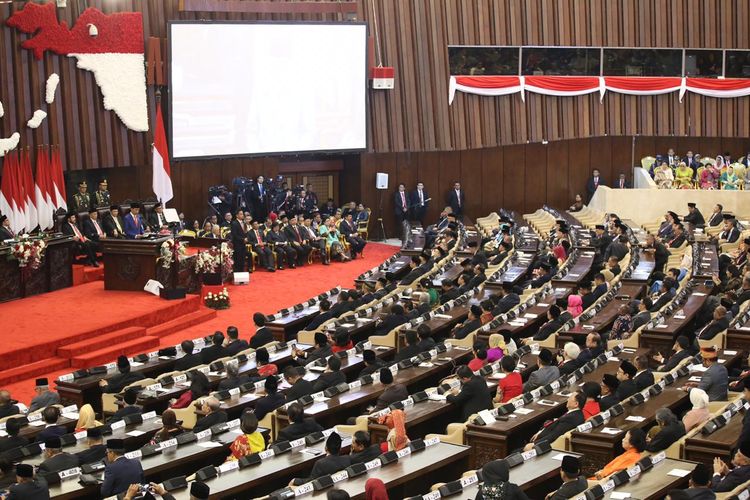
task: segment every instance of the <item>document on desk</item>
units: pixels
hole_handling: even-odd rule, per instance
[[[667,473],[667,474],[671,476],[678,477],[684,477],[690,474],[692,472],[691,471],[683,469],[676,468],[671,470]]]
[[[453,319],[453,317],[449,315],[441,314],[436,314],[435,316],[434,314],[434,318],[449,319],[447,320]]]
[[[514,413],[525,415],[532,413],[535,410],[531,409],[522,407],[521,408],[517,408]]]
[[[553,407],[557,405],[557,403],[553,401],[547,400],[542,399],[542,400],[537,401],[538,404],[546,406]]]
[[[601,432],[603,433],[612,435],[616,435],[622,432],[620,429],[616,428],[604,427]]]
[[[145,432],[137,430],[133,430],[131,431],[126,433],[126,435],[134,437],[137,437],[145,434]]]
[[[197,443],[197,446],[208,449],[208,448],[212,448],[219,447],[223,446],[222,443],[214,441],[202,441],[204,442]]]
[[[611,499],[626,499],[631,497],[631,494],[626,492],[612,492],[610,496]]]
[[[626,417],[625,421],[641,422],[645,420],[645,417],[633,415]]]

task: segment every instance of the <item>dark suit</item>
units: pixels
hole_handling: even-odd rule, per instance
[[[309,478],[303,480],[297,479],[294,480],[295,484],[300,485],[322,476],[333,474],[346,468],[351,464],[351,459],[349,455],[328,455],[315,462]]]
[[[412,208],[413,215],[412,218],[420,222],[424,227],[424,219],[429,203],[427,200],[429,196],[426,191],[427,190],[422,190],[422,199],[420,200],[419,192],[415,189],[410,196],[410,201]]]
[[[79,254],[84,254],[92,262],[96,262],[96,251],[95,244],[90,239],[86,238],[82,231],[79,230],[79,234],[85,238],[85,241],[76,241],[75,245]],[[77,236],[73,227],[67,220],[61,225],[62,233],[68,236]]]
[[[257,254],[260,262],[260,266],[271,270],[274,266],[273,253],[267,243],[264,232],[262,227],[259,227],[258,230],[250,229],[247,234],[248,242],[252,245],[253,252]]]
[[[314,393],[314,388],[312,382],[309,381],[302,378],[299,378],[286,392],[286,400],[289,402],[297,400],[302,397]]]
[[[656,312],[666,305],[671,301],[673,297],[673,293],[670,291],[661,295],[653,304],[649,312]]]
[[[718,320],[714,320],[712,321],[702,329],[696,337],[702,340],[709,340],[713,339],[716,335],[723,331],[727,329],[729,325],[729,320],[726,315]]]
[[[560,329],[561,325],[559,318],[557,319],[551,320],[542,325],[537,332],[533,337],[533,340],[539,341],[547,339],[551,334]]]
[[[508,293],[499,300],[492,311],[495,316],[506,313],[511,309],[520,303],[520,298],[518,294],[514,293]]]
[[[200,353],[201,357],[202,364],[209,364],[227,355],[222,345],[212,345],[202,349]]]
[[[268,194],[264,186],[260,185],[255,181],[251,186],[250,192],[253,218],[255,220],[264,221],[268,212]]]
[[[325,359],[332,354],[332,350],[330,344],[326,344],[325,346],[317,348],[311,352],[307,354],[306,358],[300,358],[298,362],[304,365],[307,365],[316,361],[320,359]]]
[[[277,441],[290,441],[304,437],[315,432],[320,432],[324,430],[313,418],[305,418],[301,423],[293,423],[278,432]]]
[[[101,238],[97,229],[97,225],[102,233],[107,234],[103,227],[101,221],[94,221],[89,218],[82,220],[83,231],[82,231],[85,236],[90,240],[99,243]]]
[[[255,414],[260,421],[269,413],[285,404],[286,400],[284,395],[280,393],[266,396],[256,401]]]
[[[558,438],[567,432],[573,429],[584,422],[583,412],[580,410],[573,410],[560,417],[544,428],[534,441],[535,443],[539,443],[545,441],[551,444]]]
[[[649,370],[645,370],[635,376],[633,380],[635,383],[639,391],[645,389],[650,386],[654,384],[654,378],[653,373]]]
[[[418,343],[413,345],[408,345],[400,350],[394,359],[395,362],[399,362],[403,360],[410,359],[415,356],[422,352]]]
[[[29,441],[25,438],[21,436],[8,436],[6,437],[0,438],[0,453],[3,453],[9,450],[17,448],[23,446],[27,445]]]
[[[624,381],[621,381],[615,393],[615,397],[620,401],[624,400],[638,392],[638,388],[636,384],[633,380],[628,380]]]
[[[465,204],[465,196],[463,188],[457,193],[455,189],[451,189],[448,194],[448,204],[451,208],[454,215],[459,219],[462,217]]]
[[[449,301],[454,299],[460,296],[460,291],[454,287],[440,294],[440,304],[443,305]]]
[[[251,381],[250,377],[246,375],[240,375],[236,377],[228,377],[223,380],[219,383],[218,390],[228,390],[240,387],[242,385]]]
[[[54,456],[46,459],[41,463],[37,473],[46,479],[50,475],[55,474],[61,471],[67,470],[79,466],[79,459],[74,455],[62,452]]]
[[[588,484],[585,476],[579,476],[578,478],[563,484],[552,496],[550,500],[565,500],[574,497],[588,489]]]
[[[685,435],[685,428],[682,422],[678,422],[662,428],[651,440],[648,444],[646,450],[653,453],[665,450],[683,436]]]
[[[19,410],[17,406],[14,404],[9,404],[1,406],[0,407],[0,418],[3,418],[8,416],[15,415],[19,414]]]
[[[630,182],[626,179],[621,179],[617,178],[619,179],[614,183],[613,188],[618,189],[630,189],[631,187]]]
[[[599,403],[601,411],[605,411],[620,402],[614,394],[609,394],[600,398]]]
[[[137,406],[129,405],[122,408],[115,412],[113,416],[108,419],[108,423],[112,423],[121,420],[125,417],[129,415],[137,415],[142,413],[142,408]]]
[[[621,261],[629,252],[628,246],[615,240],[608,246],[603,257],[604,261],[608,260],[612,256],[618,257],[618,261]]]
[[[106,445],[102,444],[98,444],[91,447],[76,454],[79,464],[89,464],[97,462],[104,460],[106,453]]]
[[[461,416],[460,421],[466,421],[469,416],[482,410],[492,408],[492,397],[484,379],[478,376],[474,376],[467,382],[462,384],[460,392],[456,395],[448,395],[446,399],[449,403],[457,405],[461,408]]]
[[[229,342],[224,348],[226,356],[233,356],[246,349],[250,347],[247,341],[240,339],[233,341]]]
[[[115,375],[109,379],[107,379],[107,385],[103,392],[110,393],[119,393],[127,386],[145,378],[143,374],[139,372],[122,373]]]
[[[228,417],[226,411],[220,410],[209,414],[198,420],[193,429],[194,434],[210,428],[215,425],[227,422]],[[263,417],[259,417],[259,421],[260,419]]]
[[[686,237],[684,233],[678,236],[674,236],[669,242],[669,248],[676,249],[681,247],[686,241]]]
[[[691,353],[686,350],[682,350],[677,352],[668,358],[663,368],[658,371],[667,372],[672,370],[677,367],[677,365],[685,359],[691,357]]]
[[[193,354],[185,355],[178,359],[175,363],[174,371],[186,371],[201,364],[202,364],[202,358],[200,353],[195,353]]]
[[[649,311],[640,312],[633,317],[631,327],[631,331],[635,331],[640,327],[644,325],[651,319],[651,315]]]
[[[683,493],[688,496],[686,497],[692,500],[716,500],[716,495],[710,488],[702,487],[694,487],[678,491],[684,492]]]
[[[454,338],[458,339],[462,339],[466,337],[469,333],[477,329],[481,326],[481,322],[478,318],[473,320],[468,320],[459,328],[454,332]]]
[[[67,429],[63,426],[59,425],[52,425],[44,429],[37,435],[36,440],[38,442],[44,442],[47,438],[54,437],[59,437],[67,433]]]
[[[708,226],[715,227],[722,223],[723,217],[723,213],[721,212],[717,212],[719,213],[712,213],[712,214],[708,221]]]
[[[568,375],[574,372],[578,367],[577,360],[570,360],[562,364],[559,368],[560,375]]]
[[[750,439],[750,412],[746,410],[743,416],[742,425],[742,429],[739,438],[738,443],[742,443]]]
[[[293,226],[290,224],[284,230],[287,239],[291,244],[297,253],[297,265],[302,266],[305,260],[312,249],[310,245],[306,243],[307,236],[307,232],[303,230],[302,226],[298,225]]]
[[[360,237],[357,229],[357,225],[353,220],[351,223],[345,219],[340,222],[339,229],[340,233],[344,236],[345,240],[349,243],[352,256],[352,258],[356,257],[356,254],[361,253],[366,245],[365,240]]]
[[[350,454],[351,464],[360,463],[366,463],[378,457],[382,452],[379,444],[373,444],[359,452]]]
[[[48,484],[44,479],[37,477],[36,479],[30,482],[13,484],[8,489],[9,495],[7,496],[7,500],[49,500],[50,497]]]
[[[380,395],[372,412],[376,412],[384,409],[394,403],[407,399],[409,395],[407,388],[403,384],[395,383],[391,385]]]
[[[400,227],[404,220],[408,220],[409,214],[410,198],[409,193],[405,192],[396,191],[394,194],[394,212]]]
[[[247,251],[246,247],[247,235],[242,223],[236,219],[232,219],[230,226],[230,237],[233,248],[234,270],[236,272],[243,272],[245,269],[245,264]]]
[[[419,352],[425,352],[430,350],[434,348],[436,344],[436,343],[432,337],[428,337],[424,339],[421,339],[418,344]]]
[[[325,322],[333,317],[330,310],[329,311],[323,312],[317,315],[305,328],[306,331],[311,331],[315,330],[319,327]]]
[[[128,459],[121,455],[112,463],[105,465],[104,480],[101,489],[102,498],[125,492],[131,484],[142,483],[144,482],[143,470],[139,460],[135,459]]]
[[[284,233],[280,232],[270,231],[265,235],[269,243],[273,243],[274,249],[277,255],[277,264],[279,269],[283,268],[283,260],[286,259],[287,266],[291,268],[296,267],[297,256],[297,252],[293,247]]]
[[[684,223],[689,223],[695,226],[705,226],[705,220],[701,212],[696,208],[694,212],[686,214],[683,218]]]
[[[591,294],[594,302],[607,293],[608,289],[606,283],[602,283],[602,284],[596,286],[593,290]]]
[[[375,335],[383,335],[387,333],[393,329],[407,322],[408,318],[404,315],[389,314],[376,328]]]
[[[588,179],[586,187],[589,201],[590,201],[598,187],[599,186],[607,185],[604,180],[600,175],[596,180],[593,176]]]
[[[712,479],[711,489],[715,492],[727,492],[731,491],[738,486],[750,480],[750,465],[735,467],[727,475],[722,478],[715,476]]]
[[[150,214],[148,218],[148,225],[152,232],[156,232],[160,231],[161,227],[168,224],[165,217],[163,213],[159,214],[155,211]]]
[[[14,237],[14,235],[4,226],[0,226],[0,241],[2,241],[15,238]]]
[[[250,348],[257,349],[265,345],[274,341],[273,333],[266,327],[260,327],[256,332],[250,340],[249,345]]]
[[[319,392],[339,384],[346,381],[346,377],[344,373],[340,371],[334,371],[332,372],[326,372],[320,375],[320,377],[314,382],[313,387],[314,392]]]

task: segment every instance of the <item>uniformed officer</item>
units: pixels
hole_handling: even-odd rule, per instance
[[[82,181],[78,183],[78,192],[74,194],[73,199],[73,204],[72,211],[78,213],[83,212],[87,212],[91,204],[91,197],[87,190],[87,185],[86,181]]]
[[[102,179],[99,183],[98,188],[94,195],[96,207],[102,207],[110,205],[110,194],[108,190],[108,183],[106,179]]]

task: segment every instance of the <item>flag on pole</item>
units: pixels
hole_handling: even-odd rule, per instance
[[[33,175],[31,167],[30,156],[28,148],[22,154],[22,161],[21,165],[22,171],[22,177],[24,188],[24,200],[26,208],[25,216],[26,228],[27,233],[32,231],[38,226],[38,215],[35,203],[35,187]]]
[[[0,187],[0,214],[6,216],[13,224],[13,208],[12,203],[13,199],[12,190],[10,155],[8,153],[3,161],[3,166],[2,177]]]
[[[49,189],[49,163],[46,148],[39,147],[37,151],[36,180],[34,187],[37,213],[40,230],[47,230],[53,228],[54,224],[53,213],[55,209],[50,196]]]
[[[59,149],[55,148],[51,154],[51,170],[50,168],[52,184],[49,186],[55,190],[49,194],[54,194],[54,201],[55,209],[61,208],[67,212],[66,193],[63,172]]]
[[[14,151],[8,158],[10,163],[9,174],[11,185],[11,193],[12,201],[11,203],[13,216],[11,220],[11,226],[14,232],[19,233],[23,232],[26,223],[25,218],[25,204],[23,199],[22,184],[20,177],[21,171],[19,164],[18,152]]]
[[[160,103],[157,103],[156,119],[153,148],[153,173],[152,188],[158,200],[164,204],[173,198],[173,192],[171,178],[171,171],[169,163],[169,154]]]

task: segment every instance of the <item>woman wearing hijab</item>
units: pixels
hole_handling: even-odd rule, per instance
[[[386,488],[382,480],[375,478],[371,478],[366,481],[365,490],[366,500],[389,500]]]
[[[709,398],[707,394],[703,389],[694,388],[690,390],[689,398],[693,408],[683,416],[682,421],[686,432],[708,421],[710,417],[710,413],[708,409],[709,403]]]
[[[75,432],[80,432],[92,428],[98,427],[103,424],[95,420],[95,413],[91,404],[85,404],[80,408],[79,413],[79,418],[75,428]]]
[[[474,500],[528,500],[528,498],[518,485],[509,482],[509,468],[507,464],[504,460],[495,460],[485,464],[482,470],[483,482],[480,486],[477,494]]]
[[[627,432],[622,441],[622,446],[625,451],[611,461],[602,469],[596,472],[594,476],[587,478],[592,481],[600,480],[622,470],[626,470],[636,464],[641,458],[641,454],[646,448],[646,435],[641,429],[635,428]]]
[[[720,177],[721,173],[719,169],[714,165],[709,163],[701,172],[700,177],[700,185],[701,189],[717,189],[717,182]]]
[[[503,357],[504,353],[505,344],[503,336],[500,334],[495,333],[490,335],[489,340],[489,348],[487,351],[487,356],[486,361],[488,364],[493,363],[497,361]]]
[[[381,444],[381,448],[383,448],[383,452],[390,451],[399,451],[407,446],[409,442],[409,438],[406,434],[405,423],[405,413],[401,410],[394,410],[388,414],[379,418],[379,423],[384,424],[390,429],[385,442]]]
[[[574,318],[579,316],[583,311],[582,302],[582,298],[578,295],[572,294],[568,296],[567,306],[567,310]]]
[[[727,167],[726,171],[722,173],[720,178],[721,182],[721,189],[726,190],[738,190],[741,181],[739,177],[734,173],[734,169],[731,165]]]
[[[656,170],[654,179],[659,189],[671,189],[674,179],[673,170],[665,162]]]

